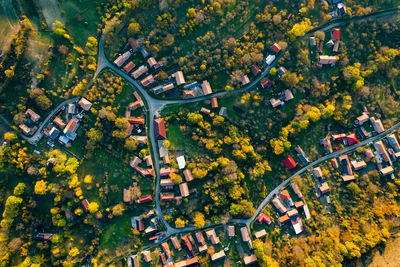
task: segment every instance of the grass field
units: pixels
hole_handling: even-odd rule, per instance
[[[57,0],[38,0],[37,2],[40,8],[45,19],[46,23],[50,28],[52,24],[55,20],[56,20],[60,21],[64,23],[65,22],[63,17],[62,16],[60,8]]]
[[[4,0],[0,1],[0,37],[1,35],[0,42],[0,56],[3,50],[7,50],[8,45],[9,45],[11,40],[11,36],[17,32],[19,27],[18,24],[18,17],[12,5],[12,0]]]
[[[76,43],[80,46],[84,46],[89,36],[97,36],[97,23],[99,22],[100,18],[97,13],[96,9],[98,5],[100,5],[107,1],[103,0],[95,1],[97,0],[60,0],[60,4],[63,14],[65,18],[65,23]]]

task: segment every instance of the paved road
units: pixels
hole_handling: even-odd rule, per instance
[[[24,138],[27,141],[31,144],[34,145],[36,145],[38,141],[42,138],[43,134],[43,129],[47,124],[54,116],[63,106],[71,103],[76,102],[79,100],[79,97],[75,97],[64,101],[61,103],[49,113],[45,120],[42,121],[38,127],[38,129],[34,135],[30,137]]]
[[[264,208],[267,204],[273,197],[274,195],[279,193],[280,190],[288,185],[293,178],[301,174],[307,170],[329,159],[335,158],[343,154],[349,153],[351,151],[355,150],[356,148],[364,146],[370,143],[381,139],[396,129],[400,128],[400,121],[393,126],[385,131],[377,135],[367,139],[352,146],[347,147],[343,149],[327,155],[322,157],[319,159],[302,168],[295,173],[279,185],[267,195],[267,196],[258,207],[256,211],[252,217],[248,219],[234,219],[229,222],[246,224],[249,227],[251,223],[255,220],[258,215]]]
[[[280,53],[272,64],[266,67],[258,77],[246,86],[232,91],[227,91],[219,92],[199,97],[188,99],[158,99],[150,95],[137,81],[133,79],[123,71],[112,64],[107,58],[104,53],[104,43],[103,38],[100,39],[99,46],[99,53],[98,66],[95,77],[99,74],[101,70],[107,67],[111,69],[119,75],[123,77],[139,91],[148,107],[147,112],[148,116],[149,134],[153,159],[156,175],[156,213],[162,221],[167,229],[165,239],[171,235],[196,229],[192,227],[176,229],[170,226],[163,216],[159,201],[160,185],[160,164],[157,141],[154,132],[154,124],[153,119],[156,113],[161,110],[165,105],[191,103],[206,100],[215,97],[219,97],[227,95],[251,90],[256,88],[256,86],[265,76],[269,74],[271,68],[276,66],[278,62],[286,53],[290,49],[298,42],[310,36],[316,31],[326,31],[339,26],[363,20],[377,18],[398,13],[400,9],[387,11],[368,15],[347,20],[331,22],[320,27],[315,28],[306,34],[298,38],[289,45],[285,50]],[[363,142],[356,146],[347,148],[343,150],[324,157],[314,162],[300,170],[272,191],[258,207],[255,214],[250,218],[246,220],[231,220],[232,223],[244,223],[249,227],[251,223],[270,200],[272,196],[289,183],[292,178],[309,168],[325,160],[333,157],[337,154],[345,153],[363,144]],[[373,139],[367,141],[370,143]]]

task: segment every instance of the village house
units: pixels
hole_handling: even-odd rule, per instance
[[[278,68],[277,72],[279,77],[283,77],[281,76],[283,75],[287,72],[286,68],[285,68],[282,66]]]
[[[272,222],[269,216],[268,216],[263,213],[261,213],[257,219],[258,222],[260,223],[264,223],[268,224],[268,225],[272,223]]]
[[[244,86],[250,83],[250,80],[247,75],[243,75],[245,76],[242,76],[241,81],[242,85]]]
[[[284,104],[280,99],[276,100],[278,99],[273,98],[269,100],[271,101],[270,102],[273,108],[275,108]]]
[[[353,175],[353,174],[350,162],[348,156],[349,155],[344,154],[339,157],[340,164],[344,167],[347,174],[349,175]]]
[[[92,105],[92,103],[85,98],[83,97],[79,100],[78,105],[85,111],[89,111]]]
[[[79,125],[79,120],[75,117],[73,117],[68,123],[64,129],[63,132],[65,135],[69,140],[73,140],[75,139],[77,135],[76,134],[76,130],[78,129]]]
[[[64,129],[66,125],[62,120],[61,118],[57,116],[57,117],[54,118],[53,123],[57,126],[62,130]]]
[[[217,98],[214,97],[210,99],[211,103],[211,107],[214,108],[218,108],[218,105]]]
[[[382,176],[386,176],[391,174],[395,171],[394,170],[392,166],[388,166],[384,168],[383,167],[380,171],[380,173]]]
[[[131,111],[141,108],[141,105],[139,101],[134,101],[136,102],[133,102],[128,105],[128,109]]]
[[[148,58],[150,55],[150,54],[143,46],[142,48],[141,46],[140,51],[144,59]]]
[[[33,131],[31,130],[33,129],[29,128],[26,124],[20,124],[19,127],[25,135],[31,135]]]
[[[370,119],[373,127],[374,129],[378,134],[384,132],[385,130],[382,123],[380,119],[376,120],[374,117],[371,117]]]
[[[285,214],[287,211],[286,207],[283,204],[280,200],[278,196],[276,197],[272,200],[273,205],[279,210],[281,214]]]
[[[261,85],[263,89],[270,87],[272,85],[271,81],[267,78],[265,79],[261,82]]]
[[[290,221],[290,219],[288,215],[287,214],[283,214],[285,215],[279,217],[278,220],[278,225],[282,226],[284,224]]]
[[[166,139],[165,127],[163,118],[157,118],[159,119],[154,119],[154,125],[155,135],[157,140],[162,140]]]
[[[151,262],[151,254],[149,250],[145,250],[147,251],[142,251],[141,255],[143,260],[148,263],[149,262]]]
[[[160,201],[166,202],[174,200],[174,193],[160,193]]]
[[[355,180],[355,176],[351,175],[342,175],[341,177],[343,182],[345,183],[350,182]]]
[[[149,57],[151,58],[148,58],[147,62],[151,68],[158,69],[160,66],[160,64],[156,61],[154,57]]]
[[[362,161],[352,161],[351,163],[354,169],[357,171],[359,170],[367,167],[367,165],[365,161],[361,160]]]
[[[176,81],[177,86],[184,84],[185,84],[185,80],[183,74],[183,72],[182,71],[179,71],[175,72],[173,75],[172,73],[172,77],[174,77]]]
[[[256,256],[253,253],[252,255],[244,257],[243,260],[245,265],[248,266],[246,265],[251,265],[256,263],[258,261]]]
[[[279,44],[275,43],[269,48],[272,48],[270,49],[276,53],[279,53],[281,50],[281,46],[280,48]]]
[[[369,118],[368,114],[364,113],[361,116],[357,117],[356,122],[355,120],[355,124],[360,125],[361,125],[369,120]]]
[[[355,133],[353,133],[346,136],[347,145],[348,144],[350,146],[358,143],[359,142],[357,138]]]
[[[25,113],[26,118],[32,121],[32,122],[36,122],[40,119],[40,115],[39,115],[32,110],[28,108]]]
[[[222,251],[215,253],[211,255],[211,258],[212,262],[218,261],[225,258],[226,256],[224,250],[220,250]]]
[[[266,235],[267,237],[267,233],[265,229],[258,231],[254,233],[255,238],[260,239],[265,237]]]
[[[208,115],[212,112],[210,110],[204,107],[203,106],[200,110],[200,112],[204,114]]]
[[[192,173],[190,169],[185,169],[183,172],[184,177],[187,183],[188,182],[189,182],[193,180],[193,178]]]
[[[330,40],[325,44],[327,48],[331,48],[335,45],[334,44],[333,40]]]
[[[309,44],[311,48],[315,47],[316,45],[316,38],[314,37],[310,37],[309,40]]]
[[[170,164],[170,159],[168,155],[169,154],[166,155],[162,157],[163,163],[165,165]]]
[[[219,243],[220,241],[220,239],[218,238],[214,229],[211,229],[205,232],[206,234],[207,239],[210,240],[213,245],[215,245]]]
[[[289,190],[284,190],[280,192],[280,194],[281,198],[286,205],[287,206],[293,206],[294,204],[292,200],[288,191]]]
[[[167,258],[170,258],[171,256],[171,252],[169,246],[167,242],[165,242],[161,244],[161,246],[163,250],[166,255]]]
[[[207,95],[212,93],[212,90],[210,84],[207,80],[204,80],[202,84],[201,85],[203,92],[204,95]]]
[[[284,160],[283,161],[284,164],[287,169],[290,170],[296,167],[297,165],[297,164],[291,156],[287,156],[289,157]]]
[[[139,260],[137,255],[130,255],[132,256],[128,256],[127,259],[128,263],[128,267],[140,267],[140,265]]]
[[[184,169],[186,165],[186,162],[184,156],[179,156],[175,158],[177,159],[176,160],[178,164],[179,169]]]
[[[180,184],[179,185],[179,189],[182,197],[188,197],[190,195],[187,183],[182,183]]]
[[[289,211],[288,211],[287,215],[288,215],[292,224],[292,226],[295,232],[295,234],[299,234],[300,233],[304,230],[303,225],[298,213],[297,209],[293,209]]]
[[[333,167],[333,168],[337,169],[339,166],[338,162],[336,158],[332,158],[334,159],[331,159],[331,163]]]
[[[192,255],[193,256],[195,256],[195,253],[193,249],[192,245],[189,240],[188,236],[184,235],[186,236],[181,237],[181,241],[183,245]]]
[[[235,227],[234,225],[230,225],[227,227],[228,237],[230,238],[235,236]]]
[[[130,138],[132,138],[134,140],[138,141],[140,145],[141,144],[146,145],[147,143],[147,136],[130,136]]]
[[[193,98],[195,97],[195,93],[194,90],[183,90],[182,93],[182,98],[185,99]]]
[[[294,97],[291,91],[292,90],[287,89],[284,91],[285,99],[286,102],[292,100]]]
[[[155,82],[155,80],[153,76],[153,75],[150,74],[150,75],[145,78],[142,81],[141,79],[141,84],[145,87]]]
[[[375,141],[375,146],[379,153],[382,157],[384,161],[390,164],[391,164],[391,160],[388,153],[386,148],[382,141],[381,140],[376,142]]]
[[[319,58],[319,65],[333,65],[337,62],[338,58],[337,56],[320,55]]]
[[[374,154],[371,149],[367,149],[365,152],[365,154],[368,159],[372,159],[374,156]]]
[[[261,72],[260,68],[256,65],[254,63],[251,67],[251,70],[254,76],[258,76]]]
[[[118,58],[114,60],[114,64],[118,67],[120,67],[128,60],[131,55],[130,51],[128,51],[126,52],[118,57]]]
[[[291,184],[290,185],[292,189],[297,196],[298,198],[302,199],[303,197],[303,196],[298,186],[295,182],[291,182]]]
[[[127,118],[127,119],[130,124],[139,125],[144,125],[145,123],[145,119],[141,117],[131,117]]]
[[[304,202],[302,201],[298,201],[294,203],[294,205],[296,209],[300,209],[300,208],[304,207]]]
[[[395,152],[400,152],[400,146],[396,137],[394,134],[391,134],[386,137],[388,142],[393,148]]]
[[[179,242],[177,237],[175,236],[171,238],[171,241],[175,249],[179,251],[181,250],[181,246]]]
[[[129,73],[135,66],[135,65],[131,60],[130,62],[126,64],[123,68],[126,73]]]
[[[333,151],[331,143],[330,138],[327,137],[323,139],[322,142],[322,143],[324,147],[325,153],[328,154],[332,153]]]
[[[83,199],[81,202],[81,204],[85,212],[89,212],[89,201],[87,199]]]
[[[136,91],[134,91],[133,94],[137,100],[138,101],[139,101],[141,107],[145,106],[144,105],[144,104],[138,92]]]
[[[307,165],[311,162],[310,161],[306,155],[305,153],[300,146],[297,145],[295,148],[296,152],[298,153],[297,155],[302,163],[305,165]]]
[[[323,182],[319,188],[319,190],[321,194],[325,194],[329,193],[329,189],[330,190],[327,182]]]
[[[130,46],[131,46],[132,52],[136,52],[136,51],[138,47],[136,40],[132,38],[128,38],[128,42]]]
[[[136,70],[133,72],[132,72],[131,76],[135,79],[137,79],[145,73],[148,72],[148,68],[145,66],[143,65],[141,66]]]
[[[197,256],[189,259],[188,259],[178,262],[177,261],[174,265],[174,267],[182,267],[193,266],[198,264],[198,261]]]
[[[252,246],[252,242],[250,238],[249,233],[247,229],[247,227],[241,227],[240,230],[243,243],[244,242],[248,244],[250,250],[251,249],[253,248]]]
[[[153,199],[152,200],[152,195],[143,195],[145,196],[141,196],[138,200],[138,203],[141,204],[147,203],[152,201]]]

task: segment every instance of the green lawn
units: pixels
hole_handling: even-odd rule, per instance
[[[84,46],[89,36],[97,36],[97,25],[100,21],[100,17],[97,13],[97,9],[101,4],[107,2],[104,0],[61,0],[60,3],[61,9],[66,21],[66,26],[77,44],[82,47]]]

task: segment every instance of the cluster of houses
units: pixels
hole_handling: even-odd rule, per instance
[[[278,218],[277,222],[279,226],[290,223],[294,230],[295,234],[300,234],[304,229],[302,221],[300,215],[302,211],[306,219],[310,219],[311,217],[308,207],[304,202],[304,198],[297,184],[293,182],[289,185],[298,200],[294,202],[287,188],[283,190],[277,195],[273,198],[272,203],[274,207],[278,210]],[[257,220],[259,223],[263,223],[270,224],[271,220],[268,216],[262,213]],[[260,232],[256,232],[257,236],[264,236],[264,231]]]
[[[339,58],[338,56],[334,55],[322,55],[324,46],[324,40],[320,39],[317,45],[317,38],[315,37],[310,37],[309,41],[311,49],[312,49],[317,46],[317,50],[319,54],[319,58],[317,66],[318,68],[322,68],[324,64],[325,65],[331,65],[331,66],[335,65]],[[332,52],[337,53],[339,49],[340,39],[340,29],[338,28],[334,28],[331,33],[331,38],[325,45],[327,48],[332,50]]]
[[[224,248],[218,235],[215,229],[211,228],[203,231],[198,231],[194,233],[194,237],[189,233],[171,237],[170,239],[160,244],[160,247],[155,249],[154,252],[159,255],[162,265],[166,267],[176,267],[197,266],[199,263],[198,255],[206,256],[211,246],[215,249],[210,256],[212,262],[216,264],[222,263],[226,257],[225,253],[229,248]],[[257,258],[253,253],[249,254],[244,253],[241,247],[241,256],[245,265],[251,265],[257,263]],[[240,227],[240,232],[243,243],[247,244],[252,251],[252,246],[250,236],[247,227]],[[140,254],[142,261],[151,264],[152,260],[150,249],[142,251]],[[137,254],[128,257],[128,266],[136,267],[141,265]],[[236,237],[235,226],[229,225],[226,229],[226,235],[230,238]],[[176,255],[180,255],[179,260],[174,261],[174,255],[176,258]]]
[[[70,141],[74,141],[77,136],[77,131],[84,116],[86,112],[88,112],[92,106],[92,103],[88,100],[86,98],[82,97],[79,101],[67,104],[61,108],[54,118],[46,127],[43,132],[48,138],[63,145],[67,145]]]
[[[142,232],[146,234],[147,235],[151,235],[151,236],[148,241],[154,241],[158,239],[158,237],[156,234],[160,231],[159,224],[157,217],[154,216],[154,210],[150,210],[138,216],[135,216],[131,217],[131,224],[132,228],[137,230],[138,232]]]
[[[39,115],[32,110],[28,108],[25,113],[26,122],[24,123],[19,125],[20,130],[26,135],[29,136],[33,135],[37,130],[38,128],[35,124],[37,123],[40,118],[40,115]]]

